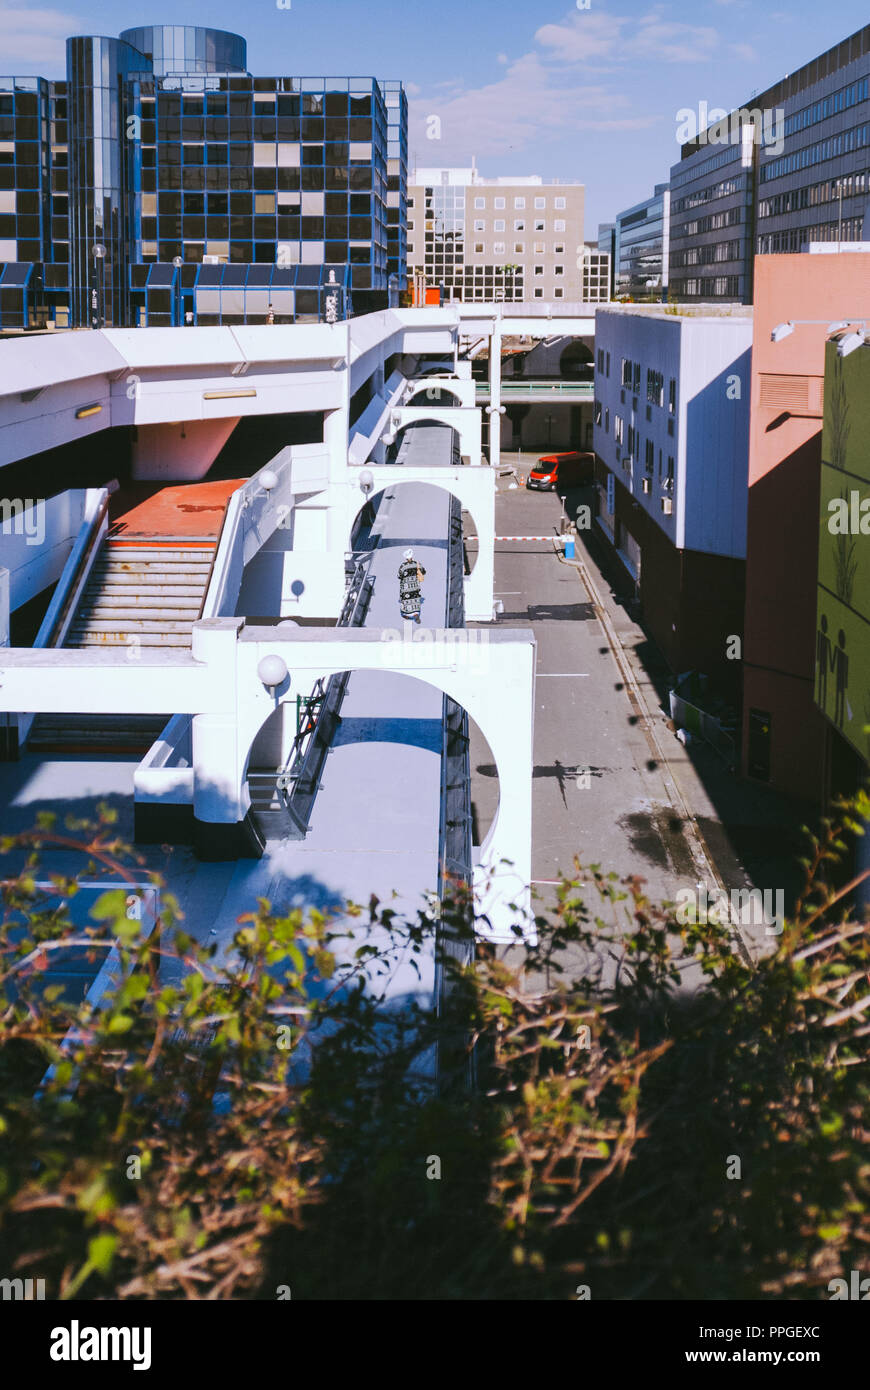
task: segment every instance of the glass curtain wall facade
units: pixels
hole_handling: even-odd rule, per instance
[[[49,258],[52,228],[51,175],[52,84],[38,77],[0,78],[0,320],[5,317],[32,326],[39,326],[43,292],[43,263]],[[67,213],[64,198],[63,218]]]
[[[862,241],[870,193],[870,24],[749,101],[705,134],[683,145],[681,161],[671,169],[670,288],[675,300],[733,300],[753,302],[753,261],[756,254],[800,252],[814,242]]]
[[[615,296],[628,295],[633,301],[660,301],[667,298],[670,197],[668,185],[655,185],[653,196],[617,215],[615,237],[618,248],[618,262],[615,274]]]
[[[77,38],[67,41],[67,84],[25,78],[0,80],[0,329],[32,327],[47,319],[58,326],[206,324],[334,319],[386,305],[391,282],[403,289],[406,276],[407,170],[407,103],[401,84],[366,78],[254,77],[245,70],[246,45],[237,35],[183,25],[128,29],[119,39]]]

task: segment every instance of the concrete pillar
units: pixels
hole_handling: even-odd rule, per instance
[[[194,778],[194,845],[200,858],[211,860],[256,857],[263,851],[250,816],[250,798],[244,774],[247,745],[242,746],[239,739],[237,637],[245,623],[241,618],[203,619],[193,627],[192,654],[196,660],[207,663],[211,679],[226,695],[226,712],[214,714],[195,714],[192,721],[192,758]]]
[[[489,375],[490,396],[489,435],[489,459],[491,467],[497,471],[500,465],[501,393],[501,367],[502,325],[500,317],[495,317],[490,338]]]

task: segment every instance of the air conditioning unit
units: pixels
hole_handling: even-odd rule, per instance
[[[667,497],[663,497],[661,500],[661,508],[664,515],[671,515],[673,510],[673,502],[671,498]]]
[[[642,486],[644,494],[649,494],[651,491],[651,477],[645,476],[642,481]]]
[[[204,254],[202,258],[202,263],[210,265],[219,265],[221,262],[219,255],[208,254]]]

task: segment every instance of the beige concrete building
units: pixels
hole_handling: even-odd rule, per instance
[[[579,301],[583,300],[584,236],[584,184],[564,182],[545,183],[540,176],[483,179],[474,166],[467,168],[417,168],[408,189],[407,261],[409,282],[421,271],[428,287],[444,285],[447,301]]]

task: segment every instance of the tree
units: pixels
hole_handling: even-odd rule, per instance
[[[7,1272],[46,1279],[49,1297],[273,1298],[289,1286],[294,1298],[573,1298],[580,1284],[597,1298],[810,1297],[861,1264],[870,1234],[866,1153],[868,929],[844,909],[852,884],[833,890],[822,879],[869,808],[863,796],[811,841],[805,893],[770,954],[753,966],[736,949],[729,926],[703,919],[681,926],[671,907],[650,904],[638,877],[620,883],[594,865],[565,880],[534,948],[504,956],[482,945],[472,953],[473,909],[462,884],[446,900],[436,940],[448,986],[441,1010],[388,1008],[384,984],[398,955],[421,962],[435,941],[435,923],[425,912],[408,922],[374,899],[331,921],[315,911],[278,915],[261,899],[241,923],[229,961],[193,942],[170,895],[163,893],[161,921],[148,937],[125,915],[126,890],[108,885],[85,932],[70,920],[80,878],[102,873],[118,884],[136,863],[105,812],[99,825],[62,835],[45,817],[35,831],[0,842],[14,869],[4,884],[0,950],[0,1233]],[[115,945],[118,971],[99,1008],[63,999],[45,969],[55,954],[75,948],[102,960]],[[40,855],[77,844],[83,857],[82,874],[53,878],[51,900],[37,888]],[[590,964],[581,977],[565,968],[580,947]]]

